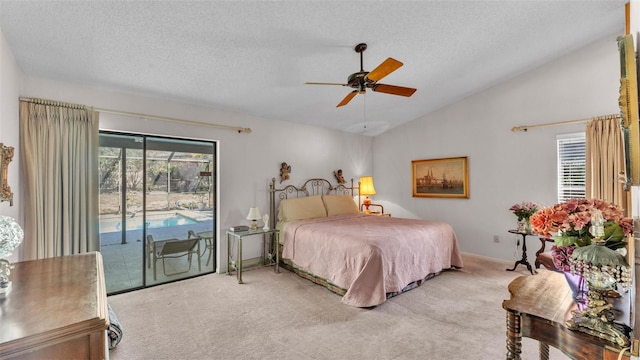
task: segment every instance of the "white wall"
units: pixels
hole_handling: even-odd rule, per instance
[[[516,218],[508,209],[511,205],[524,201],[534,201],[548,206],[556,203],[556,134],[584,131],[584,125],[563,126],[534,129],[524,132],[512,132],[511,127],[588,118],[599,115],[619,113],[618,100],[620,70],[617,43],[614,35],[598,41],[574,53],[416,120],[377,136],[374,140],[374,177],[377,194],[374,201],[384,204],[386,211],[398,216],[442,220],[450,223],[454,228],[463,251],[500,259],[517,259],[521,253],[516,253],[514,237],[506,231],[515,228]],[[411,184],[411,160],[440,158],[467,156],[469,165],[470,199],[413,198]],[[527,240],[531,263],[540,244],[536,237]],[[499,235],[500,243],[493,243],[493,235]]]
[[[0,30],[0,142],[6,146],[10,146],[15,148],[14,156],[12,161],[9,165],[8,183],[14,193],[13,198],[13,206],[10,206],[9,202],[0,202],[0,215],[9,216],[15,219],[18,223],[23,224],[21,215],[19,183],[21,183],[20,178],[19,166],[20,160],[19,148],[18,103],[19,86],[22,74],[18,67],[13,54],[3,33]],[[13,262],[19,260],[22,247],[20,247],[7,259]]]
[[[23,82],[21,96],[42,98],[87,105],[102,108],[157,115],[190,120],[251,128],[252,132],[248,134],[208,127],[187,125],[178,123],[101,114],[100,121],[101,129],[219,141],[219,183],[220,239],[224,239],[224,232],[230,225],[249,224],[245,218],[249,207],[256,205],[263,214],[268,211],[268,182],[273,177],[279,178],[280,163],[286,162],[292,166],[291,179],[282,185],[293,184],[300,185],[303,179],[314,177],[333,178],[333,171],[339,168],[343,169],[346,178],[355,178],[372,171],[372,138],[303,125],[292,124],[155,98],[143,97],[100,89],[25,76]],[[218,241],[218,271],[226,271],[226,247],[226,241]],[[260,256],[260,245],[256,242],[244,246],[244,258]]]

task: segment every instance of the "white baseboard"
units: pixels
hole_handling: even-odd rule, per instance
[[[491,261],[498,262],[506,264],[513,264],[513,260],[508,260],[496,258],[494,258],[482,255],[471,253],[465,252],[461,252],[462,255]]]

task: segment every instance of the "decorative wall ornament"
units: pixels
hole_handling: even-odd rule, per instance
[[[0,143],[0,202],[5,201],[9,201],[11,207],[13,204],[13,194],[8,183],[8,168],[9,164],[12,160],[14,153],[14,148],[12,147],[4,146],[4,144]]]
[[[343,172],[342,169],[337,169],[339,170],[334,171],[334,173],[333,173],[336,179],[338,184],[342,184],[346,183],[346,181],[343,176]]]
[[[291,166],[289,165],[285,162],[284,161],[281,165],[280,172],[280,176],[281,178],[280,183],[289,179],[289,175],[291,171]]]

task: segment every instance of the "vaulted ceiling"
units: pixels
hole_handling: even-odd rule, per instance
[[[0,1],[0,26],[23,72],[28,75],[201,105],[271,119],[307,124],[369,135],[375,135],[534,68],[604,37],[624,33],[625,1],[614,0],[572,1],[555,0],[455,1],[59,1]],[[390,56],[405,64],[382,79],[381,83],[417,88],[411,98],[369,91],[341,107],[335,107],[353,88],[339,86],[304,85],[304,81],[345,83],[350,74],[360,71],[360,55],[353,50],[358,42],[369,45],[364,54],[364,71],[370,71]]]

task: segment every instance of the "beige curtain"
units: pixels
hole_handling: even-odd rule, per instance
[[[627,197],[618,175],[624,171],[624,153],[623,136],[618,116],[598,117],[587,123],[586,130],[586,198],[591,199],[602,199],[618,205],[625,209],[627,208]]]
[[[20,100],[20,133],[21,155],[24,172],[24,247],[25,259],[37,259],[81,253],[99,250],[97,169],[99,145],[98,140],[98,113],[83,106],[31,99],[27,100]]]

